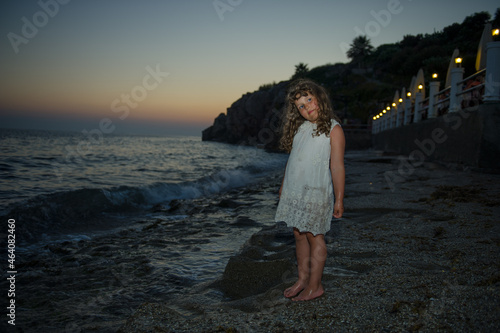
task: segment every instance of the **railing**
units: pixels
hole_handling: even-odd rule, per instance
[[[437,116],[441,116],[445,114],[449,111],[450,99],[450,93],[451,87],[448,87],[438,92],[438,100],[434,105],[437,111]]]
[[[463,80],[458,83],[459,85],[461,84],[464,90],[463,90],[457,95],[461,96],[461,107],[464,108],[476,106],[482,102],[482,96],[484,95],[485,85],[485,76],[486,70],[484,69],[470,76]]]
[[[485,80],[486,74],[486,69],[481,70],[463,80],[463,69],[459,67],[452,69],[451,85],[439,91],[439,82],[433,80],[429,85],[429,98],[421,99],[422,94],[419,91],[414,98],[403,103],[396,104],[380,117],[374,120],[372,124],[372,133],[378,133],[388,129],[402,126],[443,115],[449,112],[455,112],[467,108],[477,106],[483,102],[483,98],[486,88]]]
[[[500,41],[498,35],[498,29],[491,29],[491,24],[487,23],[484,27],[483,33],[479,45],[476,62],[482,69],[467,78],[463,78],[464,69],[457,49],[453,52],[447,79],[451,83],[440,91],[438,81],[431,81],[428,85],[429,90],[428,97],[424,99],[425,91],[424,74],[422,68],[413,79],[407,95],[404,88],[394,94],[392,106],[386,107],[379,113],[373,116],[372,132],[377,133],[392,128],[403,126],[430,118],[438,117],[448,113],[459,112],[463,109],[476,107],[482,103],[500,103],[500,62]],[[492,37],[487,37],[490,32]]]

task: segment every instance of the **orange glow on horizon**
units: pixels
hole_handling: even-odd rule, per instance
[[[149,121],[202,124],[212,124],[214,119],[221,113],[226,113],[226,109],[235,101],[228,102],[230,98],[208,93],[203,96],[194,98],[191,95],[165,91],[154,91],[141,101],[132,99],[130,93],[118,93],[115,88],[112,92],[102,90],[93,92],[94,94],[85,93],[80,95],[70,92],[54,93],[52,88],[32,93],[28,100],[20,90],[4,91],[0,108],[2,114],[44,117],[51,118],[55,117],[86,118],[105,118],[121,120],[127,119],[141,121]]]

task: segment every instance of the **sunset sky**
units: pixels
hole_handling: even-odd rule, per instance
[[[438,31],[455,22],[461,23],[465,17],[479,11],[487,11],[493,16],[498,6],[498,0],[452,1],[418,0],[311,0],[175,0],[122,0],[61,0],[21,1],[7,0],[0,3],[1,40],[0,45],[0,127],[81,130],[99,128],[102,118],[111,120],[117,133],[123,132],[174,135],[182,134],[201,135],[201,130],[211,125],[215,117],[226,109],[244,93],[256,90],[260,85],[289,79],[297,63],[304,62],[311,68],[329,63],[346,62],[345,50],[360,32],[369,36],[373,46],[400,41],[404,35]]]

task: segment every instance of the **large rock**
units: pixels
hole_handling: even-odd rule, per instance
[[[291,276],[296,273],[295,260],[295,250],[293,233],[291,228],[287,228],[282,225],[275,225],[275,226],[263,228],[260,232],[254,234],[244,246],[239,254],[231,258],[226,266],[222,279],[219,282],[220,289],[229,297],[233,299],[240,299],[260,294],[267,291],[271,288],[282,283]]]
[[[225,114],[221,113],[216,119],[215,117],[214,123],[212,126],[206,129],[202,132],[202,140],[205,141],[220,141],[224,142],[225,140],[227,128],[226,125],[226,118],[227,118]]]
[[[290,261],[285,259],[268,261],[256,261],[245,258],[234,257],[230,259],[226,267],[221,285],[221,289],[225,292],[226,295],[234,299],[239,299],[259,294],[265,292],[274,286],[283,282],[283,278],[292,275],[294,268]]]

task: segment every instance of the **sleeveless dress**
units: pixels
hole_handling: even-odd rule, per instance
[[[282,191],[275,218],[276,222],[284,221],[290,227],[295,227],[301,232],[310,232],[314,235],[327,233],[330,229],[334,205],[333,188],[330,167],[330,154],[331,150],[330,137],[324,134],[313,136],[317,125],[306,120],[299,128],[293,140],[293,146],[289,156],[284,178]],[[330,129],[330,134],[333,127],[340,124],[332,118],[332,125]]]

